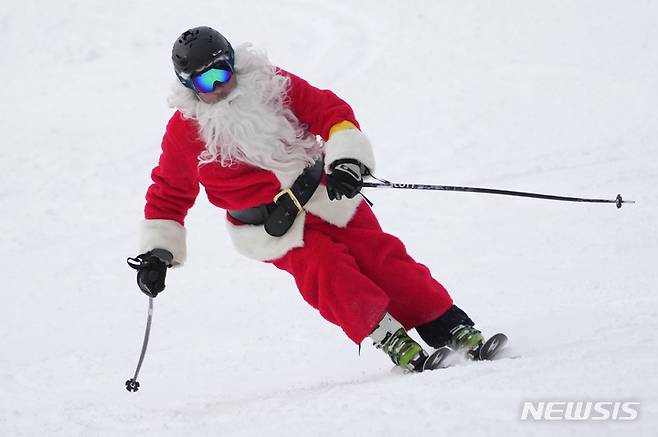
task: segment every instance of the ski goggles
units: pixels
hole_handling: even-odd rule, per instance
[[[194,87],[198,92],[205,93],[210,93],[216,88],[217,84],[225,84],[230,81],[233,73],[227,66],[224,68],[211,68],[199,74],[192,77],[191,81]]]

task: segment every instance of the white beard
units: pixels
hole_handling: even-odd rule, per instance
[[[238,86],[223,100],[213,104],[207,104],[199,100],[193,91],[178,83],[168,101],[170,106],[179,109],[185,117],[197,121],[200,137],[205,142],[206,150],[199,155],[200,164],[205,164],[217,161],[224,167],[238,162],[273,171],[284,186],[289,186],[304,168],[315,162],[323,153],[323,143],[307,131],[290,109],[284,105],[289,79],[278,75],[264,54],[253,51],[248,44],[236,48],[235,59],[235,73]]]

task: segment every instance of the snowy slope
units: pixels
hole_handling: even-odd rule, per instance
[[[506,435],[655,435],[658,424],[656,367],[658,215],[658,4],[654,1],[585,1],[362,2],[279,1],[221,2],[36,1],[3,3],[0,13],[1,58],[0,230],[2,277],[0,292],[0,436],[273,436]],[[251,41],[267,50],[272,61],[318,85],[331,88],[351,103],[378,153],[379,176],[393,181],[484,186],[559,194],[613,198],[618,192],[639,202],[619,210],[610,205],[585,205],[468,194],[372,190],[367,193],[385,229],[401,237],[415,257],[426,264],[486,332],[507,331],[519,359],[469,365],[438,372],[404,376],[392,373],[386,357],[365,343],[361,352],[301,300],[289,276],[235,254],[224,230],[223,215],[200,196],[188,219],[189,263],[169,275],[167,291],[156,300],[151,341],[136,394],[128,394],[122,384],[134,372],[148,306],[124,260],[134,254],[144,195],[169,110],[164,99],[173,80],[169,59],[171,42],[183,30],[203,23],[219,28],[234,42]],[[522,402],[542,400],[628,400],[641,402],[639,419],[633,422],[520,422]]]

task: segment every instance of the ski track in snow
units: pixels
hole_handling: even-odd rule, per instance
[[[31,1],[2,6],[0,32],[7,45],[0,62],[3,108],[0,186],[3,281],[0,294],[0,436],[376,436],[433,434],[451,436],[654,436],[658,427],[656,367],[658,215],[658,81],[658,3],[650,1],[467,2],[337,2],[303,1],[219,3],[61,1],[51,4]],[[510,337],[512,358],[414,375],[398,375],[384,356],[366,341],[360,351],[302,301],[288,275],[236,255],[225,233],[222,212],[210,207],[202,193],[187,219],[189,263],[169,273],[166,292],[156,300],[151,341],[140,376],[141,391],[129,395],[122,383],[133,374],[142,340],[147,305],[124,258],[134,255],[144,193],[170,110],[164,101],[174,80],[169,60],[171,42],[183,30],[203,23],[220,29],[235,43],[250,41],[267,51],[273,62],[322,87],[330,88],[349,101],[378,152],[378,176],[396,182],[468,185],[576,196],[613,198],[618,193],[639,203],[621,208],[469,194],[368,190],[384,229],[402,238],[413,257],[426,264],[486,333],[505,332]],[[640,401],[640,417],[634,422],[540,422],[519,420],[523,401]]]

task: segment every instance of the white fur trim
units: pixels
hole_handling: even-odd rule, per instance
[[[325,144],[325,171],[329,172],[330,165],[335,161],[339,159],[356,159],[367,167],[371,173],[375,173],[375,160],[373,150],[370,142],[366,136],[358,129],[347,129],[339,131],[333,134]]]
[[[140,253],[144,253],[156,248],[165,249],[173,254],[173,266],[182,265],[186,258],[186,228],[174,220],[158,219],[149,219],[142,222],[140,232]]]
[[[330,200],[327,191],[326,186],[320,185],[311,198],[304,207],[308,212],[321,218],[329,223],[339,227],[345,227],[353,217],[362,199],[358,196],[351,199],[344,197],[340,200]]]
[[[301,247],[304,245],[303,240],[305,214],[303,211],[296,219],[293,225],[287,233],[281,237],[275,237],[268,234],[265,230],[263,225],[235,225],[227,221],[229,235],[237,251],[246,257],[260,261],[274,260],[283,256],[290,250],[296,247]]]
[[[306,168],[301,164],[300,167],[296,169],[290,171],[276,170],[271,170],[277,178],[280,184],[281,188],[285,187],[288,188],[292,186],[294,182],[304,170]]]
[[[302,212],[296,219],[289,231],[283,237],[274,237],[267,234],[263,225],[235,225],[227,221],[228,231],[236,250],[243,255],[255,260],[264,261],[277,259],[283,256],[290,250],[304,245],[304,227],[306,212]],[[307,211],[338,227],[345,227],[353,217],[362,199],[358,198],[349,199],[345,198],[338,201],[331,201],[328,197],[326,187],[321,184],[305,207]]]

